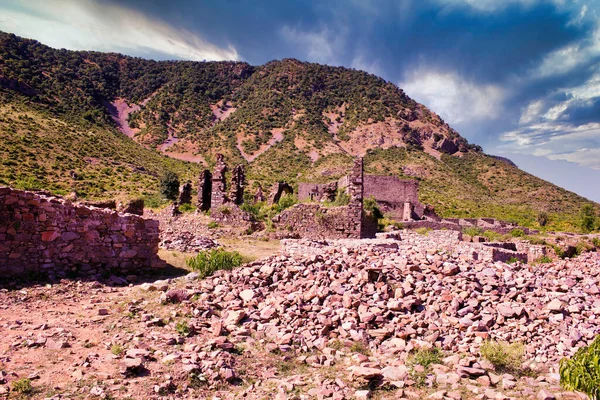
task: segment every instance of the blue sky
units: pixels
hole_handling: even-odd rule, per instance
[[[319,1],[243,0],[195,1],[173,0],[4,0],[0,5],[0,29],[37,40],[54,47],[111,51],[156,59],[243,60],[255,65],[286,57],[365,70],[398,84],[407,94],[439,114],[471,142],[481,145],[487,153],[507,156],[525,170],[596,201],[600,199],[600,0],[327,0]]]

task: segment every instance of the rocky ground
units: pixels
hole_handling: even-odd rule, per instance
[[[600,253],[587,253],[575,259],[537,265],[479,261],[414,237],[408,240],[341,241],[331,242],[288,241],[282,253],[200,281],[194,274],[146,283],[130,282],[114,277],[104,282],[63,281],[49,285],[6,286],[0,292],[0,398],[7,397],[9,389],[27,387],[18,380],[31,379],[31,393],[10,392],[16,398],[91,398],[346,399],[363,398],[502,399],[506,398],[577,399],[578,395],[560,390],[556,363],[590,341],[600,332]],[[480,355],[480,346],[488,339],[524,344],[525,358],[519,368],[502,372]]]

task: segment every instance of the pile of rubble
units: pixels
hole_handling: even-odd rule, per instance
[[[161,240],[159,247],[164,249],[190,253],[194,252],[198,252],[214,248],[220,245],[214,240],[205,236],[197,235],[188,231],[175,231],[168,229],[161,232]]]
[[[6,336],[5,346],[0,346],[0,393],[21,378],[30,376],[36,386],[60,387],[64,396],[132,396],[136,398],[183,398],[366,399],[376,390],[378,398],[485,399],[576,399],[574,394],[563,391],[558,383],[557,362],[593,340],[600,331],[600,253],[591,253],[542,265],[496,262],[475,259],[465,246],[432,235],[396,240],[284,241],[285,252],[199,281],[198,274],[119,288],[92,282],[64,282],[52,286],[0,292],[0,328]],[[480,346],[487,340],[524,343],[525,356],[519,371],[499,371],[480,355]],[[439,348],[439,357],[428,367],[413,363],[414,352]],[[58,351],[62,358],[45,364],[38,360],[49,360]]]

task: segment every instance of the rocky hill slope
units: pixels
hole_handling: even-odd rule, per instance
[[[294,183],[305,180],[326,181],[344,175],[353,156],[365,155],[367,172],[395,175],[420,180],[422,201],[433,205],[440,215],[459,217],[487,216],[513,220],[533,227],[539,210],[550,212],[554,227],[569,229],[585,199],[526,173],[507,162],[484,154],[478,146],[469,143],[437,115],[410,98],[397,86],[365,72],[302,62],[291,59],[275,61],[256,67],[240,62],[222,62],[152,61],[115,54],[58,50],[10,34],[0,33],[0,103],[2,111],[0,157],[6,169],[0,175],[0,183],[11,184],[36,179],[45,187],[63,190],[76,189],[87,195],[102,197],[122,191],[136,192],[137,179],[143,181],[149,195],[156,178],[149,174],[169,168],[195,174],[201,165],[212,167],[216,152],[224,153],[231,163],[245,163],[252,184],[284,180]],[[71,171],[89,178],[87,186],[104,181],[98,187],[82,188],[65,174]],[[158,152],[168,156],[195,163],[187,164],[162,157]],[[57,165],[61,173],[46,173],[52,168],[48,160]]]

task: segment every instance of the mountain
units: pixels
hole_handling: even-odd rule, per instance
[[[484,154],[479,146],[471,144],[433,112],[411,99],[396,85],[365,72],[286,59],[255,67],[243,62],[152,61],[110,53],[58,50],[6,33],[0,33],[0,155],[4,167],[0,173],[0,183],[24,186],[35,185],[59,191],[76,190],[81,196],[108,197],[120,193],[140,194],[150,197],[155,193],[157,176],[169,168],[191,179],[202,168],[213,166],[216,153],[223,153],[230,164],[243,163],[253,187],[283,180],[293,183],[301,181],[328,181],[345,174],[353,156],[364,155],[367,173],[389,174],[421,181],[421,201],[434,206],[441,216],[468,217],[486,216],[512,220],[533,227],[538,213],[543,210],[550,214],[553,227],[568,229],[574,224],[579,210],[588,200],[526,173],[507,160]]]

